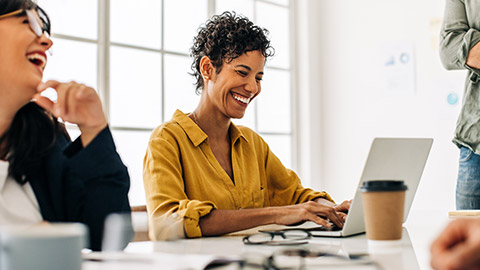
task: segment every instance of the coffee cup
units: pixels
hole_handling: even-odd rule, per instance
[[[0,269],[5,270],[15,270],[19,269],[26,270],[49,270],[56,269],[81,270],[82,262],[82,257],[81,250],[86,247],[87,229],[85,225],[78,223],[51,223],[38,225],[24,229],[2,229],[0,232]]]
[[[370,240],[399,240],[402,236],[402,226],[404,214],[405,195],[407,188],[403,181],[393,180],[373,180],[371,181],[364,181],[360,189],[362,192],[362,199],[367,238]]]

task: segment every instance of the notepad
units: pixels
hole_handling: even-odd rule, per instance
[[[454,211],[449,211],[448,213],[449,217],[480,217],[480,210],[458,210]]]

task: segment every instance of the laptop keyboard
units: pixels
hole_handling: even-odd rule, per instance
[[[343,229],[334,224],[333,223],[331,227],[327,227],[321,226],[313,228],[309,228],[308,231],[340,231]]]

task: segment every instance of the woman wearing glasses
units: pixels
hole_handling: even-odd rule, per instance
[[[318,192],[302,187],[300,180],[294,172],[285,168],[262,138],[249,128],[233,125],[231,118],[242,118],[250,102],[260,94],[265,61],[274,54],[266,35],[267,31],[255,25],[246,18],[226,12],[209,20],[195,38],[191,53],[193,60],[192,68],[196,81],[197,92],[201,92],[201,99],[196,109],[189,115],[177,110],[172,119],[158,127],[152,134],[144,161],[144,181],[150,222],[151,238],[160,239],[184,234],[188,237],[219,235],[268,224],[293,224],[308,220],[328,227],[332,226],[327,220],[342,228],[349,201],[336,205],[326,192]]]
[[[50,30],[49,19],[42,9],[30,0],[1,0],[0,5],[0,138],[0,226],[27,226],[45,221],[82,222],[88,225],[90,233],[90,247],[95,250],[100,249],[104,219],[109,213],[130,211],[127,195],[129,187],[129,177],[126,169],[116,152],[114,143],[103,112],[100,100],[94,89],[74,82],[62,83],[55,81],[42,82],[42,76],[47,60],[47,51],[53,44],[48,35]],[[72,144],[62,123],[56,122],[59,117],[66,121],[77,124],[82,135]],[[53,102],[39,94],[47,88],[56,89],[59,101]]]

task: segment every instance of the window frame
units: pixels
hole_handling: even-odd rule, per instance
[[[189,57],[188,53],[181,53],[170,51],[164,49],[165,31],[163,31],[165,26],[164,16],[165,12],[165,0],[161,0],[161,25],[162,29],[161,38],[161,48],[157,49],[114,42],[110,42],[110,0],[97,0],[98,8],[98,12],[97,39],[90,39],[62,34],[53,34],[52,38],[95,44],[97,47],[97,83],[96,88],[104,105],[104,111],[109,123],[111,118],[110,94],[111,96],[110,81],[110,52],[112,46],[159,53],[161,57],[161,104],[162,108],[160,117],[162,122],[167,121],[170,116],[165,114],[166,109],[165,102],[165,60],[164,62],[165,55],[173,55],[185,57]],[[258,112],[257,103],[249,110],[254,110],[254,124],[251,128],[262,136],[289,136],[290,148],[290,167],[295,170],[299,170],[298,157],[299,153],[298,149],[301,142],[298,141],[297,101],[296,97],[297,93],[295,89],[296,81],[296,75],[294,71],[297,64],[295,60],[296,51],[294,39],[295,7],[295,1],[289,0],[287,6],[265,0],[252,0],[254,11],[252,20],[257,22],[257,3],[261,2],[270,5],[279,6],[287,9],[289,21],[289,64],[287,68],[269,66],[267,61],[266,69],[278,70],[290,73],[290,85],[289,89],[290,103],[290,132],[260,132],[258,125]],[[147,128],[123,126],[116,126],[110,125],[111,132],[120,131],[129,131],[152,132],[154,128]],[[216,6],[216,0],[207,0],[207,16],[210,17],[215,14]],[[68,125],[68,129],[75,129],[73,125]]]

